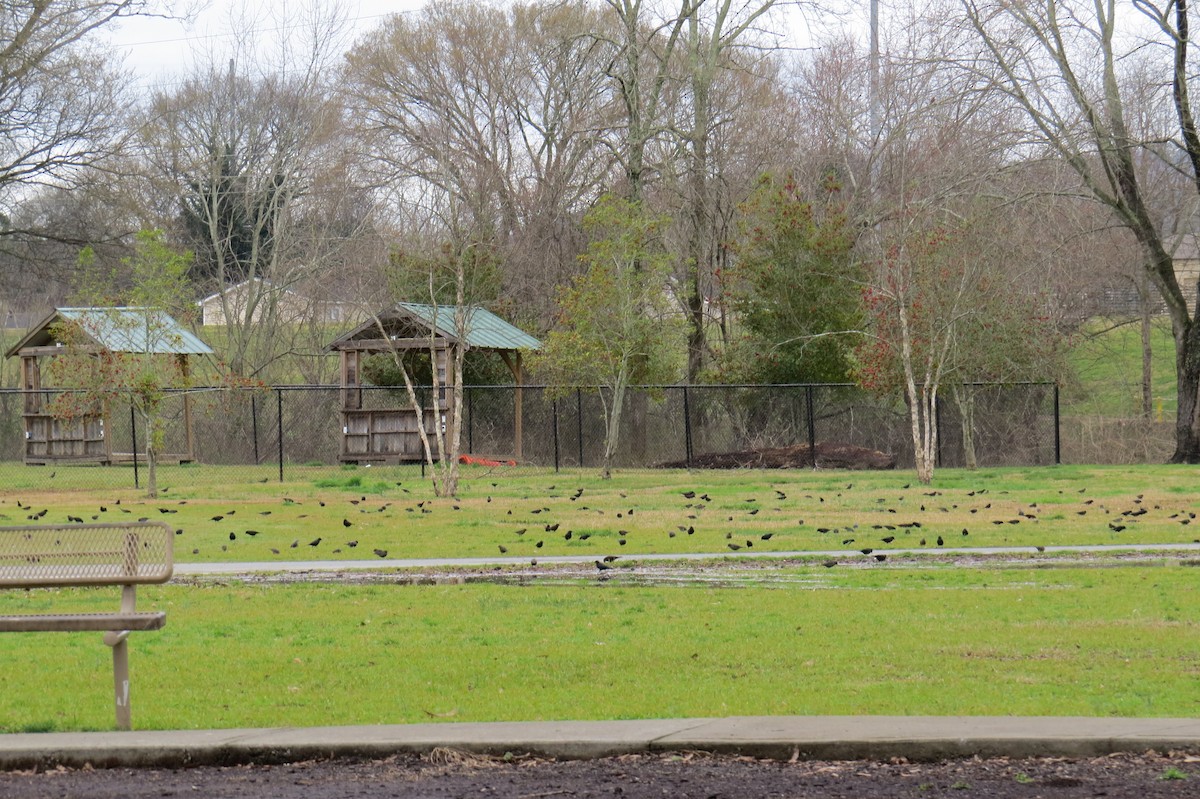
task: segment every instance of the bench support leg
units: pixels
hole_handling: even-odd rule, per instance
[[[130,689],[128,654],[127,632],[105,634],[105,643],[112,647],[116,724],[118,730],[127,731],[131,730]]]

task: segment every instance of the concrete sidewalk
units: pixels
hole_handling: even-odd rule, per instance
[[[440,747],[481,754],[530,753],[554,758],[575,759],[661,751],[694,750],[779,759],[792,758],[845,760],[902,757],[915,761],[978,756],[1097,756],[1117,752],[1200,750],[1200,719],[1126,719],[1075,717],[853,717],[748,717],[619,721],[506,722],[178,731],[0,734],[0,770],[66,767],[176,767],[283,762],[336,757],[377,758],[399,753],[422,753]]]
[[[176,563],[173,570],[176,577],[213,576],[289,572],[387,571],[401,569],[481,568],[498,566],[525,567],[530,566],[530,557],[487,556],[472,558],[448,558],[291,561],[251,561]],[[880,549],[878,553],[893,556],[968,556],[989,555],[1026,556],[1071,554],[1096,555],[1131,552],[1144,553],[1200,553],[1200,542],[1164,544],[1117,544],[1037,547],[965,547]],[[861,550],[847,549],[822,550],[751,551],[698,553],[645,553],[622,556],[622,564],[727,560],[764,560],[842,558],[848,562],[867,561]],[[585,555],[535,556],[539,565],[570,565],[591,566],[597,557],[597,552]]]

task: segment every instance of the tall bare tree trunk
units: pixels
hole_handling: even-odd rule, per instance
[[[975,403],[975,390],[961,384],[955,384],[952,389],[952,394],[959,412],[962,435],[962,446],[965,468],[973,470],[978,468],[977,452],[975,444],[974,431]]]
[[[1152,299],[1150,293],[1149,281],[1146,273],[1143,269],[1138,276],[1137,287],[1140,315],[1141,353],[1141,415],[1148,420],[1152,418],[1153,410],[1152,361]]]

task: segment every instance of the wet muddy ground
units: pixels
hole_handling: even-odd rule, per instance
[[[440,799],[452,797],[502,797],[506,799],[539,799],[551,797],[619,797],[623,799],[739,799],[743,797],[775,797],[791,799],[929,797],[1011,799],[1105,797],[1140,799],[1200,796],[1200,753],[1150,753],[1092,758],[975,759],[927,763],[889,762],[769,761],[694,753],[674,753],[569,761],[519,757],[490,758],[437,750],[423,757],[406,755],[371,761],[333,760],[289,764],[177,769],[87,769],[0,773],[0,796],[27,799],[78,797],[89,799],[142,799],[183,796],[250,799]]]

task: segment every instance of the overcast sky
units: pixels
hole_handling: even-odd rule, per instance
[[[177,81],[198,56],[203,62],[205,53],[226,51],[235,40],[233,15],[244,12],[248,5],[240,0],[211,0],[189,20],[142,18],[127,19],[109,29],[112,44],[125,59],[125,64],[143,78],[145,87],[157,87]],[[410,12],[424,5],[425,0],[342,0],[341,7],[349,23],[348,42],[377,25],[387,14]],[[311,2],[282,0],[249,3],[251,24],[258,41],[266,47],[286,34],[285,20],[288,14],[294,15]],[[183,7],[186,3],[175,3],[176,7]]]
[[[138,82],[147,89],[165,87],[177,82],[197,57],[207,63],[206,54],[226,52],[235,40],[233,17],[240,13],[253,20],[247,25],[237,26],[252,28],[262,48],[269,48],[273,42],[286,35],[284,20],[289,17],[295,21],[302,10],[315,4],[331,5],[335,0],[192,0],[192,4],[203,9],[187,21],[144,18],[128,19],[107,30],[113,44],[124,57],[126,65],[143,78]],[[426,0],[340,0],[340,7],[348,23],[346,45],[375,26],[389,13],[410,13],[425,5]],[[782,3],[776,8],[791,21],[785,46],[802,46],[808,39],[807,24],[791,4]],[[188,0],[170,0],[177,9],[189,6]],[[777,16],[772,24],[781,25],[781,19]]]

